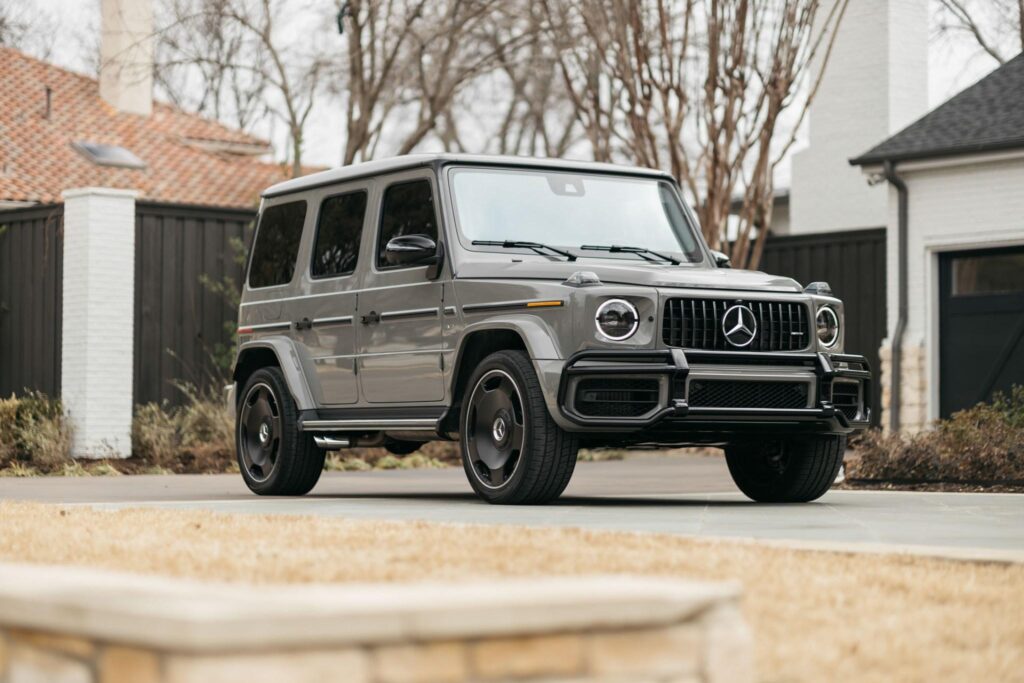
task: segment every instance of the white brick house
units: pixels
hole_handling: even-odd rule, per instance
[[[882,353],[883,409],[891,413],[892,347],[902,331],[898,427],[910,430],[922,429],[928,422],[990,398],[997,391],[1008,391],[1013,384],[1024,385],[1024,53],[852,161],[874,183],[888,182],[888,334]],[[906,249],[900,250],[900,231],[905,231]],[[901,222],[901,193],[905,218]],[[901,289],[905,298],[901,316]]]

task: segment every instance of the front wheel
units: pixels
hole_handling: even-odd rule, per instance
[[[846,445],[846,437],[840,434],[817,437],[737,444],[727,447],[725,451],[728,468],[737,487],[748,497],[757,502],[792,503],[813,501],[826,493],[836,479],[843,461]]]
[[[254,372],[244,386],[236,414],[236,455],[243,478],[250,490],[261,495],[302,495],[310,491],[318,481],[323,468],[325,452],[316,446],[311,435],[302,433],[298,425],[298,410],[279,367],[267,367]]]
[[[460,416],[460,441],[464,467],[471,486],[482,499],[494,504],[542,504],[556,499],[568,484],[573,472],[578,449],[577,436],[561,429],[548,413],[539,381],[528,356],[520,350],[494,352],[479,365],[467,384]]]

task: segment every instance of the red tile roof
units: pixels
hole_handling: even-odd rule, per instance
[[[138,189],[145,200],[182,204],[234,207],[255,207],[261,190],[290,176],[290,169],[274,164],[257,161],[254,157],[217,151],[224,146],[265,147],[267,142],[163,103],[155,102],[150,117],[119,112],[100,98],[97,80],[39,61],[10,48],[0,48],[0,201],[59,202],[63,189],[92,186]],[[96,165],[71,146],[76,141],[118,145],[134,153],[147,164],[143,170]],[[45,87],[53,89],[50,118],[45,117]]]

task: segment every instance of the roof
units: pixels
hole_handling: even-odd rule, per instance
[[[268,143],[242,132],[156,101],[149,117],[120,112],[100,98],[97,80],[33,59],[13,49],[0,47],[0,146],[0,202],[59,202],[62,190],[87,186],[137,189],[144,200],[182,204],[254,208],[262,189],[291,175],[278,164],[261,162],[253,155],[268,152]],[[146,165],[142,168],[102,165],[90,160],[79,143],[121,146],[138,157]],[[46,117],[46,87],[52,90],[50,116]]]
[[[435,166],[450,163],[454,164],[507,166],[589,172],[613,173],[623,175],[636,175],[671,179],[671,176],[660,170],[604,163],[518,156],[480,155],[453,153],[429,153],[404,155],[350,165],[321,172],[282,182],[267,189],[262,195],[267,197],[296,192],[321,186],[334,184],[358,178],[426,166]]]
[[[849,161],[855,166],[892,161],[933,158],[964,154],[1024,148],[1024,52],[894,135],[860,156]]]

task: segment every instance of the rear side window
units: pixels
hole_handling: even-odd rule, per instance
[[[356,267],[367,202],[367,193],[362,191],[325,198],[321,205],[311,265],[311,274],[313,278],[326,278],[351,274]]]
[[[291,280],[293,275],[306,212],[306,201],[296,201],[269,207],[264,210],[258,226],[248,280],[250,287],[256,288],[287,284]]]
[[[395,267],[387,263],[385,252],[388,241],[398,236],[418,234],[427,236],[436,242],[438,238],[437,224],[430,181],[426,179],[396,184],[387,188],[382,203],[382,215],[377,247],[377,268]]]

